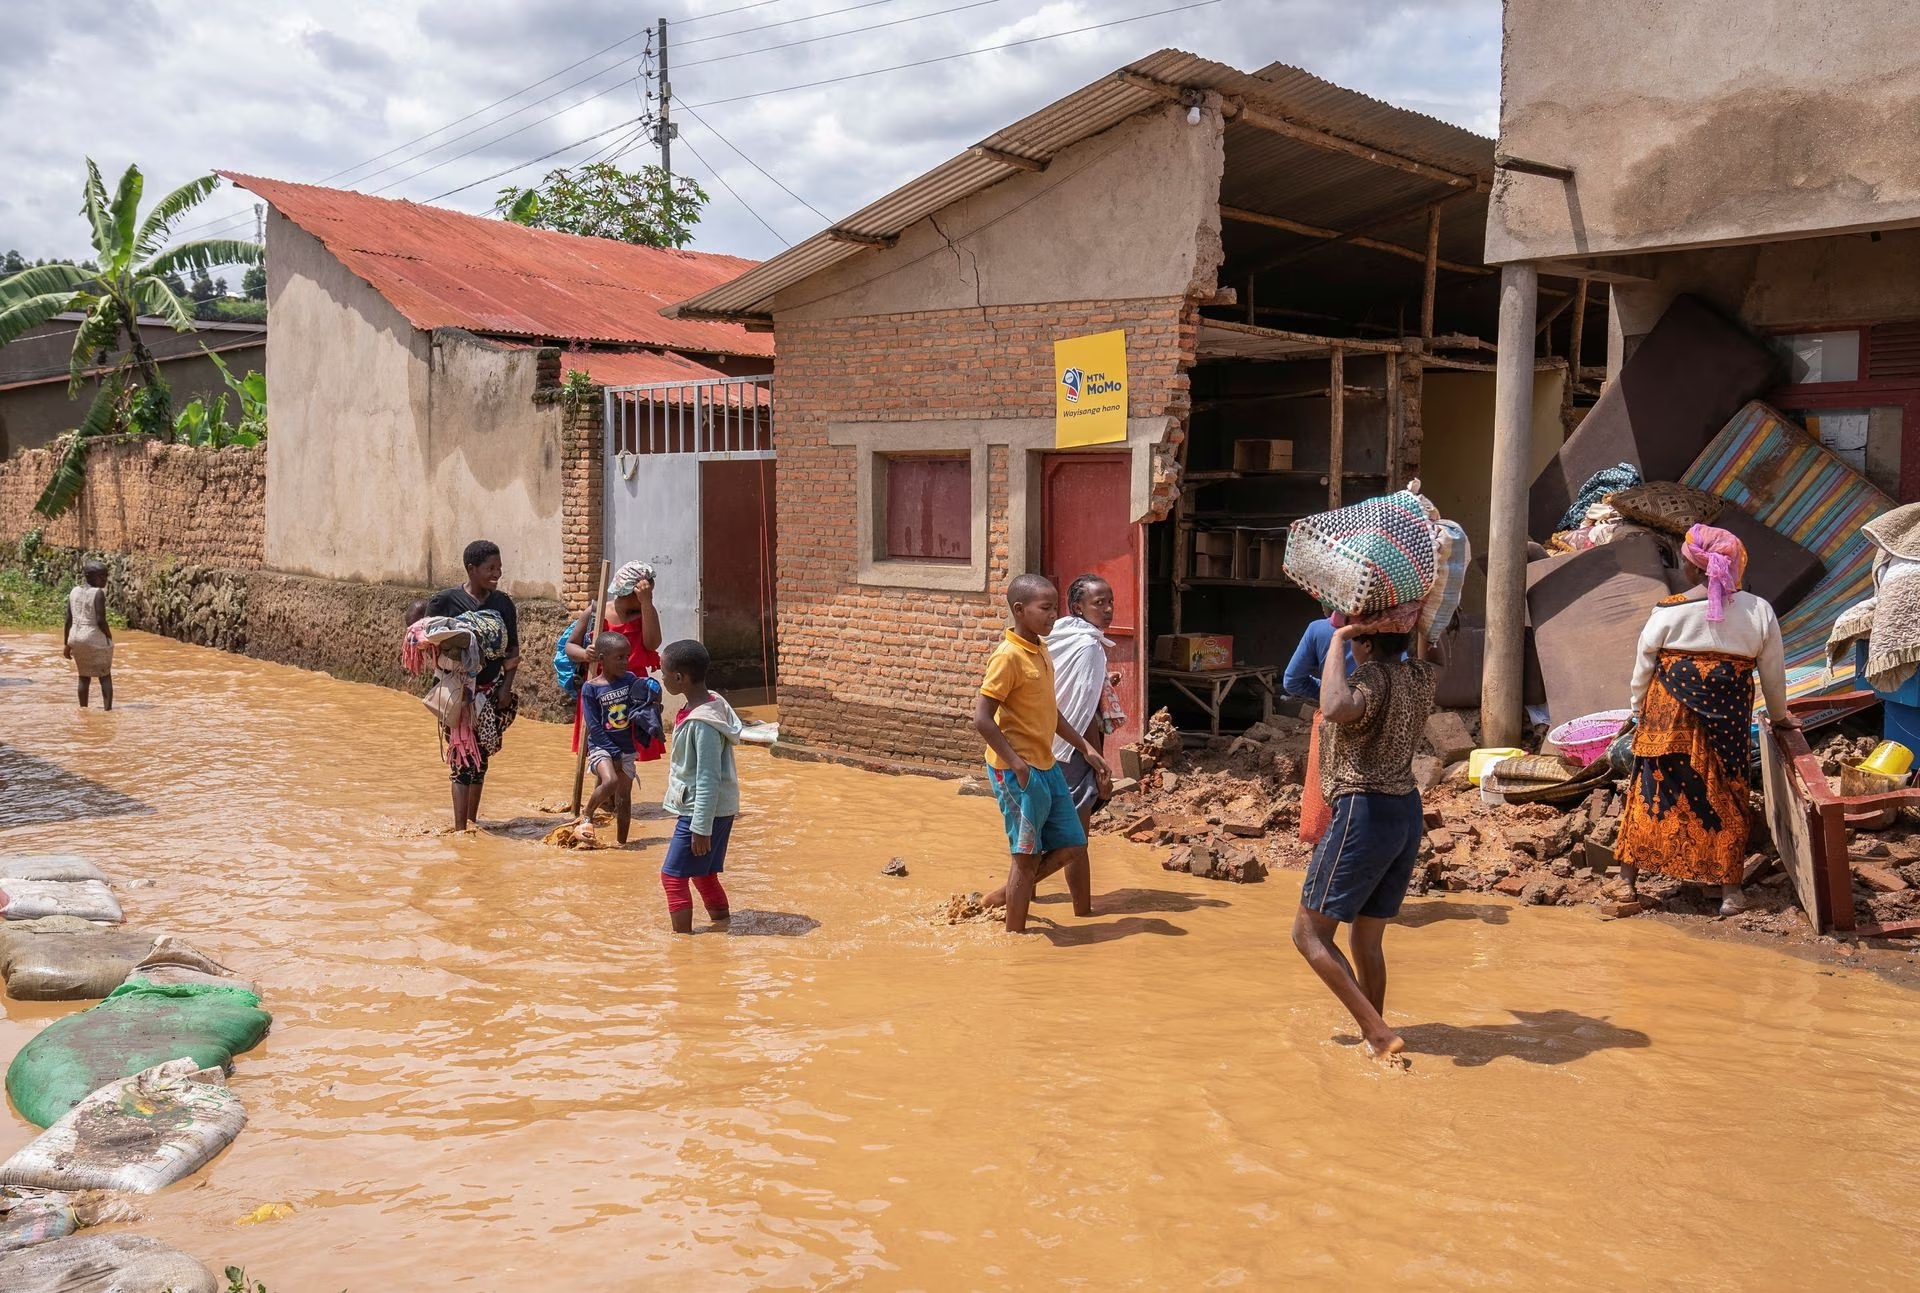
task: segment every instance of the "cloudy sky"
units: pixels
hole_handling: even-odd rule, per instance
[[[1350,87],[1491,135],[1497,120],[1500,0],[961,0],[658,0],[650,7],[612,0],[6,0],[0,70],[0,245],[34,257],[88,254],[78,196],[88,155],[114,180],[129,162],[143,167],[149,197],[216,167],[486,211],[501,184],[531,181],[553,166],[615,154],[632,163],[658,159],[634,134],[649,19],[669,18],[676,117],[683,125],[674,168],[697,176],[712,198],[697,247],[763,258],[853,210],[1011,121],[1145,53],[1172,45],[1250,70],[1276,60],[1293,64]],[[252,198],[223,188],[191,234],[253,235]]]

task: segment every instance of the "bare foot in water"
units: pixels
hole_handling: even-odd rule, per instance
[[[1365,1044],[1370,1057],[1396,1069],[1411,1069],[1411,1058],[1405,1054],[1406,1043],[1398,1034],[1390,1031],[1378,1038],[1368,1037]]]

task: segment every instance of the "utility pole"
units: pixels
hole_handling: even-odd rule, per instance
[[[678,135],[677,126],[670,121],[671,88],[668,49],[668,21],[662,17],[658,22],[659,59],[660,79],[658,116],[654,128],[654,139],[659,148],[661,168],[670,179],[672,174],[671,141]]]
[[[264,247],[264,203],[254,203],[254,209],[256,228],[255,243]]]

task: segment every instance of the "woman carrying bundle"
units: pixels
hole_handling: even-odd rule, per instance
[[[1687,532],[1682,555],[1693,588],[1659,602],[1641,635],[1631,694],[1634,765],[1616,847],[1621,877],[1611,891],[1616,898],[1637,899],[1637,876],[1643,867],[1674,879],[1718,887],[1723,917],[1747,908],[1742,882],[1749,839],[1749,750],[1756,675],[1772,726],[1786,730],[1800,725],[1787,711],[1783,645],[1776,614],[1765,600],[1741,589],[1748,557],[1739,539],[1724,529],[1696,524]]]

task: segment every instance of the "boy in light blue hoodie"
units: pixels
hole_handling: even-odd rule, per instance
[[[663,690],[685,697],[688,704],[678,712],[673,730],[669,781],[663,807],[680,818],[661,869],[673,932],[693,933],[692,888],[697,888],[711,921],[724,930],[731,911],[720,878],[740,798],[733,751],[744,726],[725,699],[707,690],[710,654],[698,640],[680,640],[667,645],[660,654]]]

